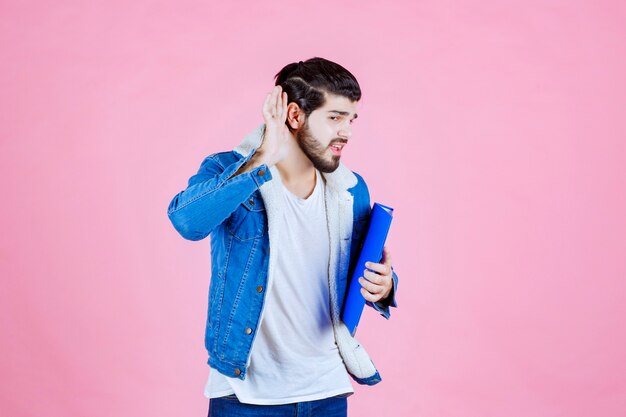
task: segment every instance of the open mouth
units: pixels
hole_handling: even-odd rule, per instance
[[[341,144],[336,144],[338,145],[331,145],[330,147],[332,152],[336,155],[341,155],[342,149],[345,146]]]

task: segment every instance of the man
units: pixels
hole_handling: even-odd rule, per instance
[[[371,207],[368,189],[362,177],[346,168],[339,159],[351,136],[351,125],[357,117],[356,106],[361,96],[360,87],[352,74],[336,63],[318,57],[302,62],[289,64],[276,75],[276,86],[266,98],[262,110],[265,122],[252,132],[233,151],[215,153],[204,159],[197,174],[189,179],[188,187],[173,198],[167,213],[177,231],[186,239],[201,240],[210,234],[212,260],[205,341],[211,370],[205,389],[209,401],[209,416],[232,415],[299,415],[346,416],[347,397],[354,392],[349,377],[361,384],[373,385],[382,379],[365,350],[349,333],[340,316],[348,284],[366,229]],[[391,267],[391,254],[385,246],[381,263],[369,263],[359,280],[366,303],[388,319],[390,306],[396,307],[395,296],[397,276]]]

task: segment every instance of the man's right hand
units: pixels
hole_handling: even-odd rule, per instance
[[[267,96],[263,105],[262,111],[265,122],[265,131],[263,137],[262,143],[258,150],[264,163],[271,166],[285,159],[288,155],[288,143],[291,134],[285,123],[287,116],[287,106],[288,100],[287,93],[282,91],[282,87],[278,84]]]
[[[229,177],[229,179],[246,172],[248,172],[265,163],[269,168],[287,157],[289,146],[288,142],[291,134],[285,123],[287,115],[287,95],[280,86],[275,86],[272,92],[267,95],[262,110],[265,121],[265,130],[261,144],[250,160],[239,168],[239,170]]]

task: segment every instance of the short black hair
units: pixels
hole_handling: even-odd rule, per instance
[[[288,103],[295,102],[303,111],[307,117],[316,109],[325,105],[325,93],[330,93],[348,98],[352,101],[359,101],[361,97],[360,87],[355,77],[347,69],[336,63],[320,57],[314,57],[304,61],[291,63],[282,68],[274,77],[276,80],[275,85],[280,85],[288,97]]]

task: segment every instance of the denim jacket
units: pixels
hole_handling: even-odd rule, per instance
[[[209,355],[208,364],[226,376],[245,378],[256,333],[262,318],[267,289],[276,267],[276,254],[270,250],[279,235],[282,205],[279,184],[271,179],[277,175],[276,167],[263,164],[250,171],[232,177],[254,154],[261,143],[265,125],[261,124],[253,131],[232,151],[215,153],[204,159],[197,173],[189,179],[187,188],[174,196],[168,208],[168,216],[174,227],[186,240],[200,240],[210,235],[211,249],[211,274],[205,335],[205,346]],[[371,209],[368,188],[362,177],[340,163],[338,169],[331,173],[321,173],[326,185],[325,195],[330,242],[329,279],[331,320],[339,352],[351,377],[360,384],[374,385],[381,380],[380,374],[365,350],[351,334],[340,318],[341,308],[346,294],[349,277],[354,269],[367,226]],[[395,296],[398,277],[393,271],[393,291],[385,302],[365,302],[388,319],[390,315],[389,306],[397,307]]]

